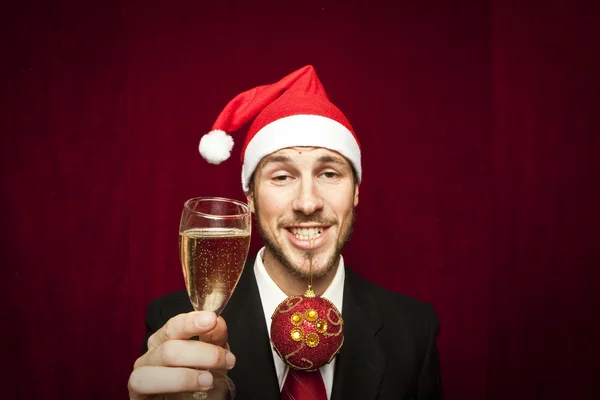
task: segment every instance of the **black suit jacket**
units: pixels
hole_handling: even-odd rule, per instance
[[[399,294],[390,292],[363,279],[346,267],[342,313],[345,325],[345,340],[337,359],[331,400],[359,399],[442,400],[439,363],[436,342],[438,327],[438,319],[432,305]],[[236,356],[236,366],[228,373],[236,385],[237,399],[280,400],[280,393],[265,318],[253,269],[254,257],[249,260],[234,292],[222,315],[227,322],[231,350]],[[193,310],[185,290],[154,299],[150,305],[145,319],[148,330],[142,351],[147,351],[147,338],[173,316]]]

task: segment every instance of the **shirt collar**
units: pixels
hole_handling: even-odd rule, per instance
[[[258,253],[254,265],[254,271],[262,303],[269,332],[271,325],[271,317],[277,306],[288,297],[271,278],[265,268],[263,262],[264,246]],[[342,312],[343,294],[345,275],[345,267],[343,258],[340,254],[340,259],[336,273],[331,283],[322,296],[332,302],[340,312]]]
[[[286,294],[281,290],[268,274],[263,263],[264,246],[258,253],[254,266],[254,271],[260,295],[268,331],[270,332],[271,324],[271,316],[278,305],[287,298]],[[331,301],[342,313],[343,294],[345,275],[345,265],[341,255],[336,273],[331,283],[322,296]],[[332,391],[334,370],[337,356],[328,364],[320,368],[327,394],[327,399],[331,398]],[[289,369],[281,359],[273,348],[272,353],[280,390],[282,389]]]

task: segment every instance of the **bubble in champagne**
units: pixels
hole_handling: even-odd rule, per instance
[[[193,228],[180,233],[180,254],[186,286],[191,302],[196,310],[206,310],[213,311],[218,314],[223,310],[241,275],[246,259],[250,242],[250,233],[244,230],[227,228]]]

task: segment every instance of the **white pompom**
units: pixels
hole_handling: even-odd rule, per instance
[[[202,137],[199,144],[199,152],[206,161],[212,164],[219,164],[229,158],[234,144],[233,138],[225,132],[221,130],[213,130]]]

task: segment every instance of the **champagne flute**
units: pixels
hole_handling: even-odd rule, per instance
[[[223,311],[235,288],[242,273],[249,249],[251,229],[251,214],[249,206],[242,202],[230,199],[215,197],[198,197],[187,200],[184,204],[180,225],[179,240],[180,258],[187,290],[191,303],[196,311],[206,310],[214,312],[218,315]],[[210,371],[213,375],[213,387],[210,391],[193,393],[191,399],[233,399],[235,395],[235,386],[225,373]]]

